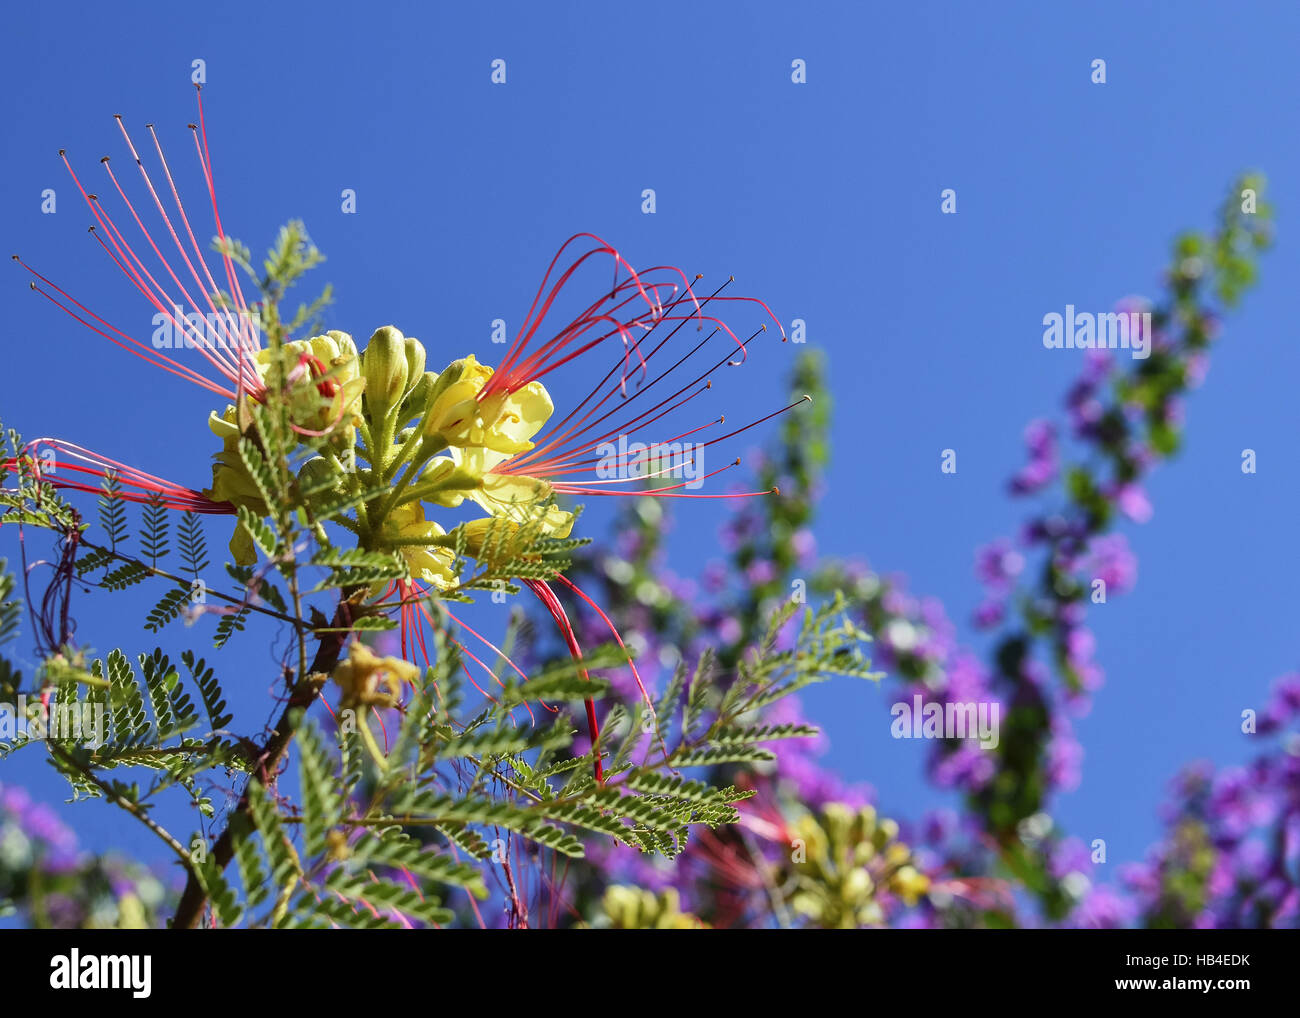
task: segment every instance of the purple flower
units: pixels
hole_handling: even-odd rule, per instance
[[[19,786],[0,786],[0,807],[19,818],[24,814],[32,802],[30,796],[25,789]]]
[[[1057,842],[1051,847],[1048,860],[1048,868],[1053,877],[1060,881],[1074,871],[1089,877],[1093,871],[1093,865],[1089,848],[1082,840],[1076,837],[1067,837]]]
[[[1126,537],[1121,534],[1110,534],[1096,537],[1090,542],[1081,562],[1081,567],[1088,578],[1104,580],[1108,594],[1129,592],[1135,585],[1137,577],[1137,559],[1131,550]]]
[[[1039,419],[1030,422],[1023,436],[1029,455],[1029,462],[1011,479],[1010,488],[1014,494],[1028,494],[1039,490],[1051,482],[1057,475],[1058,467],[1055,427],[1049,422]]]
[[[1274,732],[1300,714],[1300,673],[1290,673],[1279,678],[1275,683],[1270,700],[1265,708],[1258,729],[1263,733]]]
[[[1107,378],[1113,369],[1115,358],[1109,349],[1094,348],[1085,352],[1083,358],[1083,366],[1079,378],[1080,383],[1095,387]]]
[[[1135,903],[1123,896],[1114,889],[1105,885],[1092,887],[1080,902],[1073,914],[1073,918],[1079,927],[1090,929],[1103,929],[1122,928],[1129,925],[1136,919],[1137,909]]]
[[[1086,437],[1092,435],[1096,425],[1103,415],[1104,408],[1100,401],[1090,395],[1079,395],[1076,399],[1072,399],[1068,406],[1072,428],[1075,434],[1081,437]]]
[[[1138,523],[1145,523],[1152,517],[1154,510],[1146,494],[1140,485],[1132,482],[1122,485],[1110,485],[1105,493],[1128,518]]]
[[[1095,650],[1096,642],[1093,633],[1085,627],[1080,626],[1069,629],[1066,634],[1063,642],[1067,661],[1073,667],[1077,667],[1091,660]]]
[[[1139,863],[1125,863],[1119,867],[1119,876],[1124,885],[1146,903],[1153,903],[1159,895],[1161,887],[1160,875],[1158,865],[1153,862],[1143,862]]]
[[[800,567],[806,567],[815,559],[817,546],[815,537],[810,529],[805,527],[795,531],[790,540],[791,547],[795,554]]]
[[[1062,716],[1057,716],[1052,723],[1053,735],[1047,747],[1046,776],[1049,782],[1055,787],[1062,790],[1071,790],[1078,786],[1082,775],[1083,748],[1074,737],[1068,721]]]
[[[976,609],[973,615],[973,624],[980,629],[992,629],[1001,623],[1005,616],[1005,601],[994,599],[985,599]]]
[[[921,827],[921,838],[928,845],[936,847],[943,844],[957,829],[959,820],[957,813],[950,809],[938,809],[926,813],[923,819]]]
[[[988,676],[983,664],[974,654],[964,651],[956,656],[948,671],[944,693],[945,699],[950,702],[977,703],[992,699],[988,684]]]
[[[991,590],[1003,593],[1012,586],[1024,567],[1025,563],[1024,556],[1014,548],[1009,539],[1000,538],[976,550],[975,571],[978,579]]]
[[[1215,822],[1216,833],[1222,838],[1234,842],[1243,837],[1252,827],[1266,825],[1272,821],[1277,811],[1276,805],[1269,796],[1262,794],[1253,784],[1245,768],[1235,767],[1221,772],[1214,781],[1210,796],[1209,807]]]
[[[710,594],[720,593],[727,585],[727,573],[725,565],[717,560],[711,560],[705,567],[701,578],[705,591]]]
[[[993,778],[996,766],[993,752],[982,749],[968,741],[952,752],[940,754],[930,763],[930,775],[937,785],[944,788],[961,787],[969,791],[979,790]]]

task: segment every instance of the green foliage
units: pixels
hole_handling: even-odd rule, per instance
[[[278,553],[278,546],[275,533],[271,527],[244,505],[239,505],[238,510],[239,525],[252,537],[262,552],[269,558],[275,558]]]
[[[19,433],[13,429],[5,429],[0,425],[3,440],[0,444],[0,508],[0,524],[32,526],[61,532],[80,531],[83,525],[78,514],[42,476],[40,458],[25,445]]]
[[[169,539],[170,521],[169,512],[160,495],[153,495],[143,510],[143,523],[139,535],[143,554],[148,557],[152,567],[157,568],[159,560],[167,555],[170,547]]]
[[[96,548],[76,561],[76,569],[79,576],[84,576],[106,567],[115,560],[115,554],[113,550],[108,548]]]
[[[228,643],[235,633],[245,631],[250,611],[249,606],[243,606],[231,611],[221,617],[216,627],[213,644],[216,649],[220,649]]]
[[[104,475],[101,486],[103,493],[98,501],[99,517],[101,527],[110,540],[110,547],[114,551],[129,539],[125,510],[121,496],[121,486],[115,473],[109,472]]]
[[[22,610],[22,602],[12,599],[15,583],[13,575],[8,570],[6,560],[0,558],[0,645],[16,637]]]
[[[138,656],[139,673],[120,649],[83,667],[79,660],[55,656],[43,664],[40,677],[45,688],[54,691],[42,731],[30,730],[5,751],[14,751],[37,745],[47,747],[50,763],[68,780],[72,799],[105,798],[151,825],[178,854],[185,855],[180,846],[147,817],[153,803],[169,790],[178,787],[203,814],[213,816],[211,803],[195,778],[203,773],[238,771],[246,767],[246,750],[217,732],[217,724],[201,739],[189,734],[202,726],[197,707],[188,689],[165,653],[159,649]],[[211,672],[202,672],[196,682],[205,704],[225,705]],[[131,781],[108,775],[112,771],[127,771]]]
[[[239,585],[246,596],[240,600],[250,602],[261,599],[279,612],[288,612],[288,606],[283,594],[276,585],[259,572],[256,575],[252,567],[226,564],[225,568],[227,572]]]
[[[327,546],[319,550],[312,558],[312,564],[325,567],[329,570],[316,589],[340,588],[402,578],[406,575],[406,567],[398,555],[384,551],[368,551],[357,548],[344,549],[333,546]]]
[[[102,586],[111,591],[121,590],[142,582],[154,574],[152,569],[137,561],[131,560],[106,574],[102,581]]]
[[[182,653],[182,659],[199,691],[211,728],[214,733],[226,727],[233,718],[226,711],[226,703],[212,668],[207,666],[205,660],[201,658],[196,659],[192,651],[187,650]]]
[[[42,745],[75,799],[93,798],[126,812],[156,835],[181,864],[188,880],[175,922],[274,927],[442,925],[462,919],[463,903],[483,898],[514,850],[548,858],[580,859],[595,838],[672,858],[684,851],[694,830],[734,824],[746,792],[719,778],[719,764],[770,761],[769,742],[814,734],[807,726],[765,724],[759,716],[765,705],[832,674],[870,676],[859,633],[845,619],[839,602],[808,612],[793,643],[776,644],[794,609],[775,612],[765,639],[743,660],[719,660],[710,653],[679,669],[655,703],[613,704],[595,746],[574,751],[583,702],[614,697],[606,671],[627,667],[627,649],[597,646],[520,674],[510,657],[513,629],[493,662],[467,652],[442,604],[556,581],[570,571],[588,538],[549,536],[551,501],[482,523],[410,538],[393,537],[390,514],[420,502],[422,469],[447,447],[421,444],[421,430],[347,414],[347,428],[301,426],[316,413],[330,419],[342,357],[328,365],[285,344],[329,302],[329,290],[285,320],[279,302],[321,257],[297,222],[283,228],[259,270],[239,241],[220,241],[220,250],[254,280],[268,365],[258,398],[238,400],[225,454],[247,495],[234,510],[236,556],[220,586],[205,582],[211,558],[199,514],[185,511],[175,525],[161,495],[149,498],[132,545],[123,486],[111,471],[103,478],[93,529],[41,478],[38,461],[11,432],[0,504],[5,521],[53,529],[70,549],[64,575],[80,580],[52,590],[65,601],[85,588],[115,594],[150,585],[144,629],[157,634],[178,618],[207,627],[216,648],[260,624],[284,653],[272,674],[283,700],[271,725],[237,723],[214,667],[189,648],[133,654],[115,648],[93,659],[69,645],[45,653],[30,693],[52,692],[55,707],[100,713],[105,724],[95,739],[20,739],[8,751]],[[357,652],[356,641],[395,625],[401,615],[433,618],[418,642],[428,668]],[[157,822],[159,802],[188,801],[210,824],[180,839]],[[436,585],[416,580],[402,541],[455,563]],[[19,612],[11,579],[0,583],[0,640],[13,634]],[[417,458],[394,464],[384,451],[394,445]],[[21,682],[1,661],[0,679],[16,690]],[[236,306],[229,292],[208,295],[219,308]]]
[[[558,661],[529,682],[503,688],[497,701],[460,725],[434,705],[461,701],[460,655],[440,630],[435,632],[435,663],[410,690],[400,724],[387,750],[378,746],[364,714],[336,710],[337,728],[331,741],[294,711],[289,722],[298,728],[298,794],[271,799],[256,780],[248,784],[248,808],[230,821],[234,873],[220,880],[209,865],[196,876],[221,922],[280,927],[335,925],[363,927],[451,923],[456,914],[443,903],[455,887],[482,898],[489,867],[501,862],[504,840],[513,837],[563,857],[582,858],[587,838],[601,837],[672,858],[684,849],[695,825],[716,827],[737,821],[736,803],[751,793],[674,773],[727,760],[755,761],[771,758],[757,743],[812,734],[805,726],[745,724],[760,699],[770,700],[815,679],[815,669],[829,661],[842,674],[870,675],[867,662],[852,644],[857,634],[837,616],[840,605],[809,612],[794,648],[749,663],[738,696],[714,687],[711,703],[696,695],[696,715],[707,710],[712,721],[692,738],[676,740],[664,758],[638,725],[622,733],[617,765],[597,784],[590,773],[599,747],[582,756],[567,755],[575,731],[563,713],[547,726],[518,724],[513,714],[541,691],[551,700],[608,692],[603,683],[581,678],[582,667],[618,658],[612,648],[600,648],[582,662]],[[141,659],[156,715],[176,728],[175,671],[157,653]],[[184,660],[210,713],[223,723],[222,706],[211,702],[210,672],[200,661]],[[680,711],[686,670],[656,706],[665,719]],[[109,668],[123,671],[125,659],[113,658]],[[784,612],[771,623],[776,629],[790,616]],[[137,696],[131,709],[139,715],[144,705]]]
[[[150,612],[145,623],[145,628],[153,632],[158,632],[168,623],[176,618],[189,602],[191,595],[190,587],[186,586],[176,588],[165,593]]]
[[[201,527],[198,514],[187,510],[183,515],[178,534],[180,550],[185,567],[191,574],[196,579],[208,565],[208,555],[205,536]]]

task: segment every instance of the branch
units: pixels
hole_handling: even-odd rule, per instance
[[[338,662],[353,620],[352,602],[345,596],[337,607],[332,625],[340,630],[319,635],[317,651],[305,677],[294,688],[272,732],[255,756],[255,767],[235,809],[229,816],[224,830],[214,845],[212,856],[219,870],[223,870],[233,858],[234,847],[231,821],[237,815],[247,813],[249,806],[249,791],[252,781],[267,787],[267,776],[275,774],[295,735],[304,710],[314,702]],[[197,926],[207,902],[207,895],[192,871],[172,922],[172,929],[189,929]]]

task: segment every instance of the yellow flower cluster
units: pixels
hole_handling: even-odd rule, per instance
[[[348,467],[358,455],[370,463],[365,485],[389,484],[391,496],[367,507],[371,517],[356,526],[366,548],[390,548],[403,556],[412,577],[445,590],[456,585],[454,544],[441,524],[426,518],[425,505],[454,508],[469,499],[485,511],[486,518],[465,524],[466,546],[472,556],[489,550],[505,556],[524,525],[534,535],[564,538],[571,534],[574,516],[549,503],[553,488],[542,479],[494,471],[508,460],[534,448],[533,438],[550,418],[555,406],[544,386],[535,380],[511,392],[502,390],[482,396],[494,373],[472,355],[454,361],[441,372],[425,371],[426,351],[419,341],[388,325],[376,331],[361,355],[349,335],[338,331],[281,345],[280,371],[272,372],[272,352],[261,350],[256,359],[261,385],[283,384],[292,425],[304,435],[327,437],[326,455],[311,458],[299,475],[315,489],[326,472],[338,475],[330,494],[346,490]],[[212,487],[204,494],[266,516],[270,510],[239,452],[240,439],[252,433],[251,412],[232,406],[210,415],[209,426],[223,446],[214,458]],[[230,546],[238,564],[252,564],[257,556],[251,538],[240,525]]]
[[[856,811],[841,803],[830,803],[824,807],[820,816],[805,813],[792,825],[791,867],[795,885],[791,900],[792,907],[822,927],[849,928],[884,925],[886,916],[878,895],[886,891],[911,906],[929,891],[930,880],[915,867],[909,846],[897,840],[899,827],[894,820],[879,817],[870,805]]]
[[[675,888],[668,888],[658,894],[643,888],[624,885],[611,885],[605,892],[601,905],[606,920],[611,927],[617,929],[700,929],[708,926],[695,915],[681,911],[680,895]]]
[[[287,394],[290,418],[294,426],[315,433],[329,433],[333,444],[348,451],[346,457],[351,458],[350,450],[355,444],[355,426],[360,422],[361,396],[366,384],[360,375],[360,362],[352,337],[338,330],[310,339],[285,343],[281,349],[280,376]],[[213,456],[213,484],[203,493],[212,500],[245,506],[258,516],[266,516],[270,511],[240,454],[239,440],[249,426],[247,422],[250,396],[243,395],[245,421],[241,423],[240,408],[229,404],[222,414],[210,413],[209,428],[222,442],[222,450]],[[256,560],[256,550],[251,537],[242,526],[237,526],[229,547],[238,565],[252,565]],[[260,385],[272,383],[272,350],[262,348],[254,358]]]

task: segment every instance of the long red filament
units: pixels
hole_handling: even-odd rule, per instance
[[[114,477],[124,489],[117,494],[122,500],[145,504],[157,500],[172,508],[207,514],[231,515],[236,509],[231,503],[213,501],[200,492],[152,475],[69,442],[51,438],[40,438],[27,443],[24,448],[24,458],[40,470],[41,480],[55,488],[103,494],[103,486],[84,482],[75,475],[93,476],[97,478]],[[46,468],[42,459],[36,452],[41,447],[47,447],[57,452],[52,469]],[[14,469],[21,465],[15,458],[4,461],[7,468]]]
[[[572,624],[554,592],[546,582],[537,580],[523,580],[544,605],[556,623],[572,657],[580,664],[579,672],[584,679],[590,679],[587,670],[581,667],[583,655]],[[600,731],[593,699],[589,697],[584,700],[594,760],[594,775],[597,783],[603,782],[603,755],[599,745]]]

